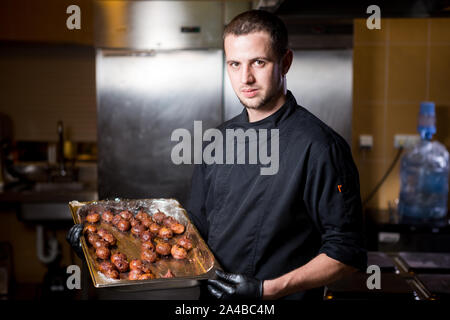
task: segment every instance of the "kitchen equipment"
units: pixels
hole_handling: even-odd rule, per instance
[[[450,253],[438,253],[416,252],[399,252],[398,255],[402,260],[408,272],[421,273],[446,273],[450,274]]]
[[[151,265],[152,273],[160,277],[169,269],[175,274],[175,278],[160,278],[134,281],[122,279],[118,280],[109,279],[97,270],[93,249],[88,247],[83,236],[81,240],[83,249],[94,286],[98,288],[111,287],[126,287],[125,290],[133,291],[144,285],[148,289],[156,290],[160,289],[193,287],[199,284],[199,280],[211,278],[214,274],[214,270],[220,267],[213,255],[182,207],[175,199],[158,199],[124,200],[110,200],[81,203],[73,200],[69,205],[75,223],[82,223],[85,217],[91,209],[101,213],[106,209],[117,211],[128,210],[132,213],[142,209],[152,214],[159,210],[176,219],[186,226],[185,234],[192,239],[194,248],[189,251],[187,259],[179,260],[163,258]],[[103,221],[100,226],[113,233],[118,242],[119,251],[125,253],[129,260],[140,257],[140,242],[131,235],[125,235]]]

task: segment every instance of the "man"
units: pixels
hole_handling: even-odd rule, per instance
[[[293,53],[288,48],[287,32],[282,20],[265,11],[253,10],[238,15],[224,29],[224,46],[227,70],[234,91],[245,108],[240,115],[224,123],[218,128],[222,133],[230,129],[279,129],[279,171],[273,175],[261,175],[258,164],[228,164],[196,165],[192,179],[191,197],[187,208],[190,216],[223,268],[230,273],[218,271],[216,280],[209,280],[207,288],[212,295],[218,298],[253,298],[274,299],[283,297],[296,299],[321,298],[324,286],[353,271],[366,268],[367,256],[363,247],[361,202],[359,190],[359,177],[347,143],[334,131],[305,109],[297,105],[295,99],[286,86],[286,76],[293,59]]]
[[[239,15],[229,23],[224,32],[224,44],[228,74],[234,91],[245,108],[240,115],[222,124],[218,129],[223,133],[227,130],[256,129],[279,130],[279,169],[274,175],[261,175],[261,164],[202,164],[196,166],[192,179],[191,195],[187,210],[197,228],[226,272],[218,271],[216,280],[208,280],[207,290],[217,298],[233,298],[274,299],[284,297],[294,299],[322,298],[323,286],[350,272],[366,268],[367,256],[363,246],[361,201],[359,191],[359,177],[347,143],[334,131],[305,109],[297,105],[295,99],[286,86],[286,75],[292,62],[293,54],[288,48],[287,32],[282,20],[265,11],[252,10]],[[79,251],[79,234],[82,226],[75,226],[68,234],[69,242]]]

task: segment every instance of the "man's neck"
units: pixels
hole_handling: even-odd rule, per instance
[[[246,108],[248,116],[249,122],[256,122],[264,119],[275,113],[277,111],[283,106],[286,101],[286,91],[282,90],[279,95],[275,96],[268,104],[268,105],[261,108],[253,109],[255,108]]]

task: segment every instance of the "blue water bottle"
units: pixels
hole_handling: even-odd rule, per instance
[[[421,138],[420,142],[410,150],[408,150],[402,158],[400,172],[401,183],[398,210],[401,222],[406,223],[427,223],[431,222],[444,221],[447,215],[447,209],[449,169],[449,154],[444,145],[436,141],[431,141],[432,137],[436,132],[435,106],[433,102],[424,102],[420,104],[420,109],[417,128]]]

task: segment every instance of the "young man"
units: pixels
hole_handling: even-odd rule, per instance
[[[362,210],[359,189],[359,176],[348,145],[338,134],[305,109],[297,105],[296,100],[286,86],[286,75],[292,62],[293,54],[288,48],[288,40],[286,28],[281,20],[274,15],[264,11],[254,10],[237,15],[226,27],[224,33],[224,47],[228,75],[235,93],[245,108],[240,115],[222,124],[218,129],[225,135],[226,130],[277,129],[279,133],[279,171],[272,175],[261,175],[259,164],[226,164],[196,165],[192,179],[191,197],[187,209],[192,220],[227,273],[218,271],[218,279],[208,281],[208,291],[217,298],[256,298],[271,299],[284,297],[298,299],[313,297],[320,299],[323,292],[323,286],[336,280],[343,275],[366,267],[367,259],[362,232]]]

